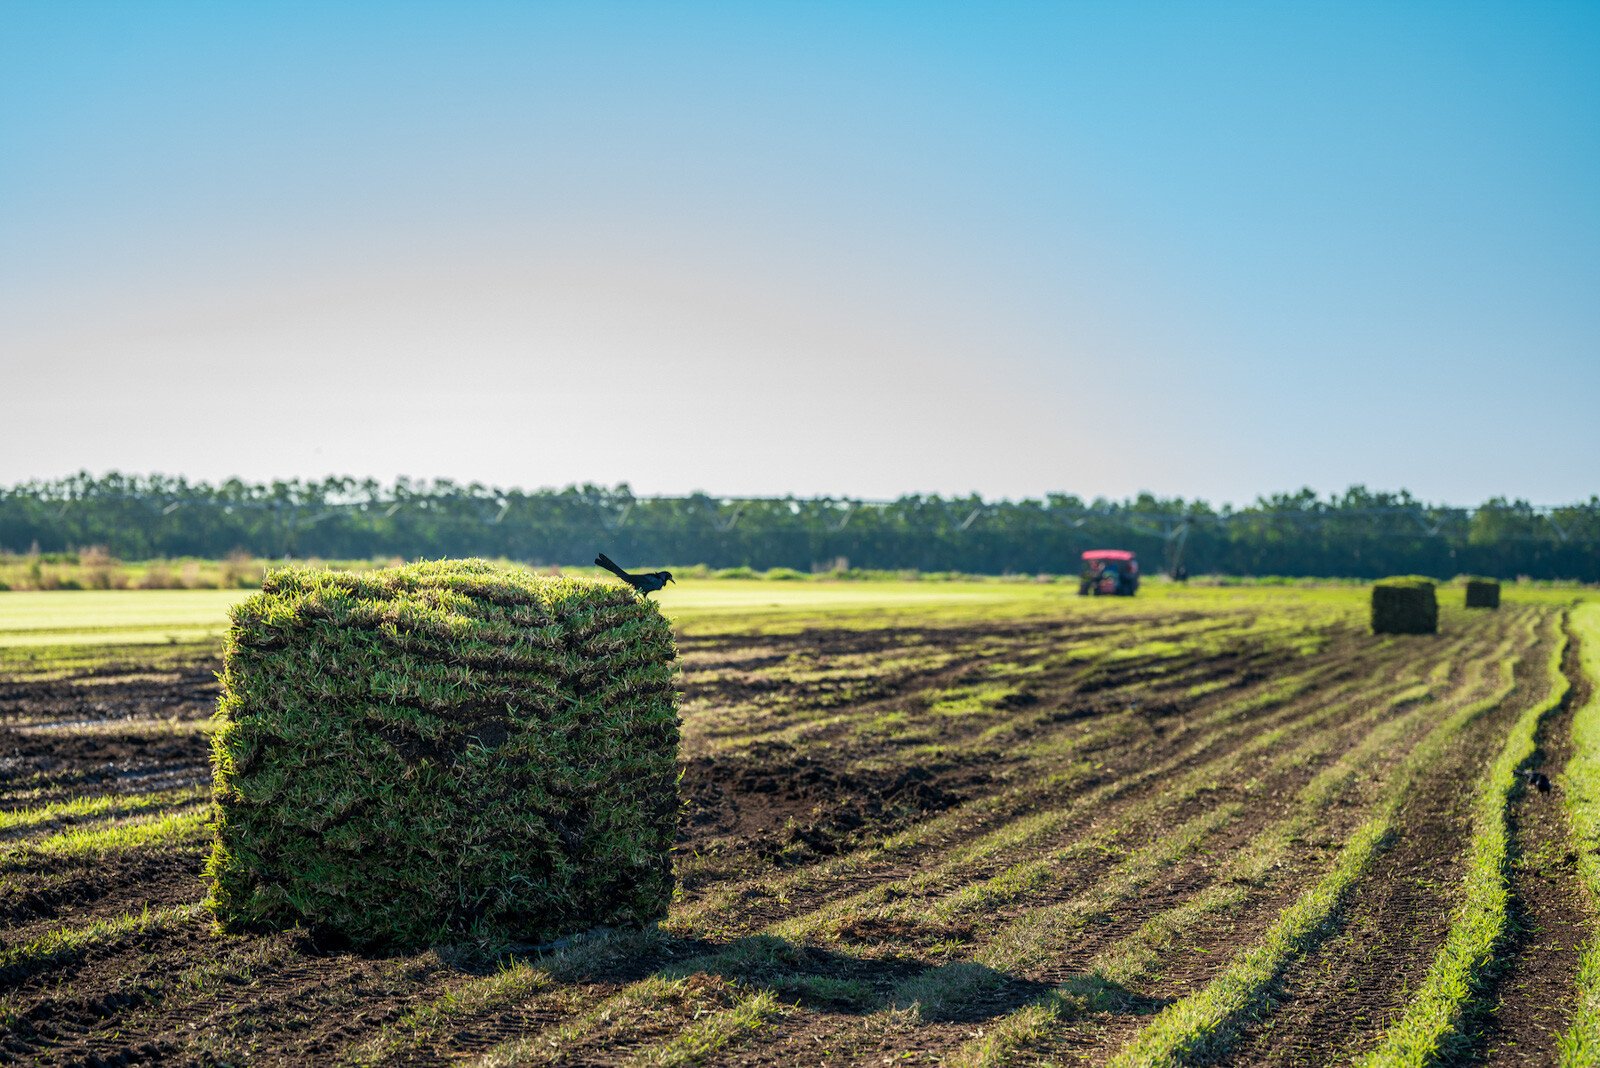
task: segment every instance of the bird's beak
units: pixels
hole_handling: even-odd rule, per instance
[[[675,579],[670,576],[668,578],[668,582],[674,584],[675,584]]]

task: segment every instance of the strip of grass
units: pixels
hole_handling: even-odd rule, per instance
[[[1359,1062],[1366,1068],[1422,1068],[1466,1044],[1461,1022],[1494,963],[1495,951],[1507,932],[1507,911],[1510,895],[1508,857],[1510,835],[1506,811],[1518,783],[1517,770],[1535,753],[1535,738],[1541,720],[1558,706],[1570,686],[1561,669],[1564,646],[1559,642],[1544,668],[1550,687],[1548,695],[1525,711],[1511,729],[1492,768],[1480,785],[1473,810],[1473,835],[1468,854],[1464,901],[1421,987],[1401,1019],[1387,1031],[1380,1044]]]
[[[1014,1052],[1038,1042],[1058,1023],[1129,1005],[1137,998],[1133,988],[1154,973],[1184,933],[1204,917],[1215,915],[1243,904],[1251,890],[1282,865],[1289,848],[1316,827],[1327,807],[1350,786],[1358,772],[1370,769],[1383,753],[1392,752],[1415,721],[1430,713],[1434,705],[1419,705],[1407,714],[1383,722],[1334,764],[1322,770],[1297,795],[1290,817],[1272,826],[1231,856],[1210,885],[1173,909],[1146,920],[1132,935],[1099,953],[1081,971],[1037,1001],[1006,1016],[960,1050],[950,1063],[971,1066],[990,1066],[1005,1063]],[[1468,706],[1456,716],[1480,713],[1510,692],[1510,669],[1507,663],[1497,694]],[[1467,693],[1476,687],[1471,676],[1461,688]],[[1444,672],[1434,672],[1433,681],[1443,682]],[[1449,729],[1449,717],[1435,732]]]
[[[856,875],[877,859],[905,859],[918,848],[993,811],[1005,813],[1006,822],[956,848],[912,878],[926,882],[950,876],[975,862],[992,860],[1003,850],[1019,848],[1059,828],[1073,812],[1101,806],[1145,783],[1168,777],[1178,768],[1185,768],[1183,783],[1195,782],[1210,764],[1187,768],[1214,746],[1243,734],[1257,733],[1294,713],[1293,701],[1311,691],[1322,679],[1320,669],[1278,680],[1219,707],[1200,719],[1197,727],[1205,727],[1191,744],[1174,757],[1097,787],[1063,807],[1033,812],[1030,807],[1068,790],[1096,771],[1088,762],[1065,763],[1077,749],[1101,740],[1095,733],[1074,734],[1070,745],[1047,754],[1061,769],[1005,793],[991,795],[950,810],[896,834],[875,845],[778,878],[763,877],[728,888],[675,912],[665,925],[678,934],[711,934],[700,922],[713,919],[752,890],[774,896],[817,879]],[[831,915],[888,898],[891,891],[880,885],[846,896],[814,912],[795,917],[773,933],[799,939],[822,929]],[[1275,707],[1274,715],[1247,722],[1247,716]]]
[[[44,827],[76,824],[109,817],[119,817],[156,809],[167,808],[204,800],[206,792],[196,787],[141,795],[102,795],[81,797],[31,808],[0,813],[0,836],[13,838]]]
[[[21,843],[0,854],[0,871],[24,870],[40,858],[90,859],[112,853],[150,846],[198,842],[208,829],[209,807],[184,811],[135,816],[108,826],[69,829],[35,841]]]
[[[110,944],[124,938],[158,930],[168,930],[193,920],[199,911],[200,905],[191,904],[151,910],[147,908],[142,911],[51,931],[29,942],[0,950],[0,979],[13,982],[59,963],[80,957],[91,948]]]
[[[1584,603],[1572,611],[1571,628],[1577,642],[1581,669],[1590,686],[1586,702],[1575,710],[1572,725],[1573,754],[1565,770],[1564,785],[1568,818],[1581,882],[1586,891],[1592,909],[1600,909],[1600,604]],[[1562,1068],[1600,1065],[1600,932],[1586,946],[1580,959],[1572,1026],[1559,1042]]]
[[[643,1052],[634,1060],[636,1064],[671,1068],[700,1063],[713,1054],[755,1034],[786,1009],[770,991],[757,991],[741,996],[730,1009],[701,1016],[698,1020],[666,1043]]]

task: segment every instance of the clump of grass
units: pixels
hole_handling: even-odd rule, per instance
[[[623,585],[541,575],[472,559],[427,563],[362,574],[296,567],[270,573],[260,594],[235,607],[226,646],[214,749],[216,840],[207,868],[210,907],[227,928],[283,928],[299,923],[367,945],[415,946],[459,939],[542,941],[596,925],[635,926],[664,916],[673,889],[670,856],[677,826],[678,727],[673,634],[656,607]]]
[[[1437,632],[1438,612],[1434,581],[1420,576],[1400,576],[1380,580],[1372,587],[1371,614],[1371,627],[1374,634],[1431,634]]]

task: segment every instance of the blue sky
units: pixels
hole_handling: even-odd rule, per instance
[[[0,33],[0,344],[9,401],[0,428],[0,483],[88,468],[256,478],[334,473],[471,479],[522,485],[628,481],[638,492],[1128,494],[1143,490],[1243,503],[1262,492],[1365,484],[1463,504],[1502,494],[1558,503],[1600,493],[1600,4],[303,4],[11,3]]]

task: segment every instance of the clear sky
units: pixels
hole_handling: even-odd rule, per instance
[[[1244,504],[1262,492],[1363,484],[1466,505],[1500,493],[1555,504],[1600,493],[1600,3],[785,3],[109,3],[7,0],[0,36],[0,482],[110,468],[207,478],[406,474],[527,486],[628,481],[637,492],[795,493],[1176,494]]]

